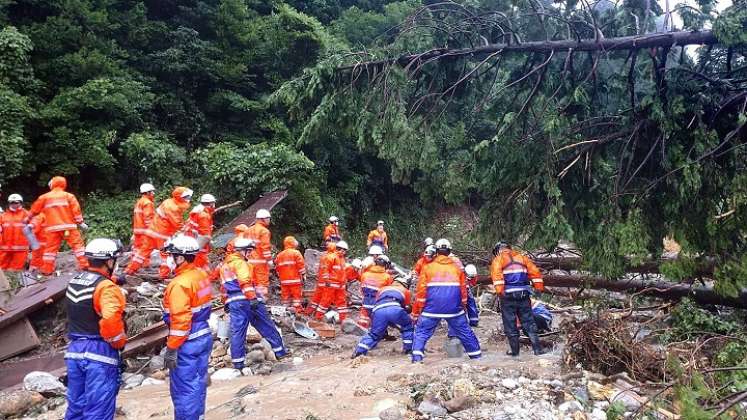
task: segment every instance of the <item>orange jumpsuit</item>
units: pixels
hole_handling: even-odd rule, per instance
[[[28,216],[28,211],[22,208],[20,208],[14,211],[9,209],[5,212],[0,214],[0,269],[5,270],[20,271],[24,270],[27,258],[28,250],[28,242],[23,232],[24,222]]]
[[[189,205],[181,196],[187,189],[186,187],[176,187],[172,193],[172,197],[163,201],[156,210],[152,222],[146,231],[147,241],[133,253],[132,259],[125,272],[128,275],[134,275],[143,265],[147,256],[155,249],[163,249],[166,240],[180,230],[183,224],[183,216]],[[168,256],[165,252],[161,251],[161,263],[159,269],[159,275],[161,279],[166,279],[170,273],[170,269],[166,263]]]
[[[275,260],[276,269],[280,281],[281,295],[281,301],[284,305],[293,307],[297,312],[301,312],[301,306],[303,287],[303,279],[306,272],[304,259],[300,252],[295,247],[295,240],[289,242],[287,237],[284,243],[284,250],[278,254]]]
[[[317,279],[317,283],[312,297],[306,309],[306,315],[312,315],[317,310],[327,287],[327,284],[329,280],[329,272],[328,265],[332,264],[337,255],[336,252],[336,244],[329,242],[326,247],[327,251],[319,260]]]
[[[41,270],[43,266],[43,256],[47,243],[45,230],[45,218],[42,212],[31,219],[30,224],[32,226],[33,232],[40,246],[37,250],[31,251],[31,259],[29,267],[32,270]]]
[[[49,276],[54,271],[56,256],[64,238],[69,244],[78,262],[78,266],[81,270],[88,268],[88,262],[84,255],[85,247],[83,239],[76,225],[83,223],[83,218],[78,200],[74,195],[65,191],[67,185],[66,178],[59,176],[54,176],[49,184],[51,191],[40,196],[32,205],[30,211],[30,216],[35,216],[43,212],[45,219],[46,246],[43,257],[42,273]]]
[[[388,236],[386,231],[381,232],[377,229],[371,230],[368,235],[367,244],[368,248],[372,245],[378,245],[383,247],[385,251],[388,250]]]
[[[329,223],[325,228],[323,234],[323,241],[325,242],[329,241],[336,242],[340,241],[342,239],[340,235],[338,226],[333,223]]]
[[[213,217],[214,207],[205,207],[201,204],[193,208],[189,215],[188,224],[188,234],[196,238],[203,236],[211,237],[213,230]],[[195,259],[194,265],[207,271],[208,269],[208,255],[210,251],[210,244],[209,240],[200,250]]]
[[[265,299],[269,298],[269,263],[272,259],[271,246],[271,234],[264,221],[258,220],[255,224],[250,227],[246,233],[246,238],[253,239],[256,243],[256,249],[249,255],[248,263],[254,266],[255,270],[255,274],[257,281],[257,293]]]
[[[316,318],[321,320],[323,316],[331,306],[335,306],[341,321],[345,320],[349,311],[347,304],[347,291],[346,289],[347,281],[345,269],[345,259],[340,253],[336,252],[333,254],[327,254],[324,258],[324,266],[320,260],[320,275],[324,269],[324,278],[326,278],[326,284],[318,307],[315,314]]]
[[[424,255],[422,255],[417,261],[413,269],[417,276],[420,276],[423,268],[425,265],[433,261],[433,258],[429,258]]]
[[[392,284],[393,280],[392,276],[387,272],[385,268],[379,265],[374,265],[361,275],[361,288],[363,300],[363,304],[361,309],[358,324],[364,328],[368,328],[370,324],[370,317],[369,313],[373,308],[375,304],[377,295],[382,288]]]
[[[148,240],[146,233],[148,227],[152,221],[155,213],[155,207],[154,202],[150,194],[143,194],[136,203],[133,212],[133,236],[132,249],[136,250],[143,247]],[[142,264],[145,266],[150,266],[150,253],[144,257]]]

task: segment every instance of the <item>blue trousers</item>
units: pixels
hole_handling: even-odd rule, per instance
[[[67,399],[68,405],[65,416],[65,420],[114,419],[115,405],[120,383],[120,374],[118,366],[86,359],[66,359],[68,382]]]
[[[468,296],[466,310],[466,315],[468,322],[471,327],[477,327],[479,320],[479,313],[477,305],[474,297],[470,289],[468,287]],[[456,337],[457,335],[450,325],[449,326],[447,336],[450,337]]]
[[[257,300],[255,309],[251,309],[251,301],[245,300],[233,301],[227,305],[230,314],[231,334],[231,344],[230,348],[232,361],[235,369],[242,369],[245,364],[245,355],[246,351],[245,347],[247,330],[249,324],[253,325],[261,335],[269,342],[276,356],[281,357],[288,353],[282,341],[282,337],[278,332],[266,308],[264,302]]]
[[[455,337],[459,338],[468,356],[473,359],[479,358],[481,354],[480,346],[477,338],[468,324],[467,317],[462,315],[446,318],[440,318],[421,315],[418,320],[415,331],[412,353],[412,361],[417,362],[423,360],[425,346],[442,320],[446,321],[450,330],[453,331]]]
[[[386,334],[389,326],[400,329],[403,343],[403,351],[408,352],[412,349],[414,328],[409,314],[400,306],[389,306],[374,311],[371,327],[366,335],[362,337],[355,350],[357,354],[365,354],[376,346]]]
[[[207,385],[208,365],[211,352],[213,339],[211,334],[207,334],[186,342],[178,349],[177,368],[170,371],[170,393],[174,408],[174,418],[180,420],[198,420],[204,418]]]
[[[504,332],[507,337],[519,337],[519,330],[516,322],[517,318],[520,320],[522,328],[525,330],[528,336],[537,335],[537,327],[532,310],[529,291],[519,292],[508,293],[504,296],[500,298],[500,305]]]

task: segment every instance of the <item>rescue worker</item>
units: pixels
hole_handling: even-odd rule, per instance
[[[275,266],[279,279],[281,291],[281,303],[295,312],[300,314],[302,309],[301,305],[302,299],[303,287],[306,273],[304,257],[298,250],[299,242],[292,236],[286,236],[283,242],[284,246],[284,250],[279,253],[275,260]]]
[[[428,263],[432,262],[435,257],[436,253],[436,249],[434,245],[430,245],[425,248],[422,256],[418,260],[413,268],[413,272],[416,276],[420,277],[423,267]]]
[[[242,223],[238,225],[234,228],[234,232],[235,236],[230,240],[228,242],[226,246],[226,252],[232,252],[234,243],[236,239],[241,238],[246,238],[246,235],[249,229],[247,225]]]
[[[375,263],[375,259],[379,256],[384,254],[384,249],[378,245],[374,245],[369,248],[367,257],[363,259],[362,264],[361,273],[366,272],[369,268],[373,267]]]
[[[372,309],[372,325],[370,330],[359,342],[354,350],[352,358],[365,354],[376,346],[388,333],[388,327],[394,327],[400,330],[403,343],[403,353],[408,355],[412,350],[414,329],[411,318],[408,312],[411,304],[411,296],[407,279],[399,276],[389,285],[382,287],[376,295],[375,304]]]
[[[339,218],[333,215],[328,218],[329,224],[325,228],[323,234],[323,244],[330,242],[337,242],[342,240],[339,230]]]
[[[124,273],[128,275],[134,275],[143,265],[147,257],[156,249],[160,250],[161,262],[159,269],[159,277],[164,280],[168,278],[172,269],[167,263],[168,253],[163,250],[166,241],[182,229],[184,222],[184,214],[187,210],[193,194],[191,189],[179,186],[172,191],[171,197],[163,201],[156,210],[152,221],[146,231],[147,241],[133,253],[132,259]]]
[[[45,228],[45,218],[44,213],[40,213],[32,218],[29,224],[36,239],[39,244],[39,248],[31,251],[31,258],[29,268],[30,273],[35,274],[41,271],[43,267],[43,256],[47,244]]]
[[[145,243],[149,240],[147,234],[147,230],[153,219],[155,212],[155,206],[154,202],[155,192],[155,187],[151,184],[147,183],[143,183],[139,189],[141,196],[135,204],[133,212],[133,229],[132,250],[135,251],[145,246]],[[143,264],[146,267],[150,265],[150,254],[144,255]]]
[[[551,332],[553,317],[552,313],[547,308],[542,301],[532,298],[530,299],[532,308],[533,318],[537,327],[537,333]],[[517,317],[517,324],[524,334],[524,335],[528,336],[527,330],[521,325],[520,321]]]
[[[247,331],[250,324],[269,342],[278,360],[285,357],[288,353],[276,328],[262,300],[255,292],[255,285],[254,268],[246,262],[256,245],[253,240],[245,238],[238,238],[234,244],[234,251],[227,255],[221,267],[221,289],[224,301],[230,314],[231,332],[231,340],[230,351],[234,368],[241,370],[245,367],[245,347]]]
[[[324,266],[320,260],[320,272],[325,280],[325,288],[322,294],[320,302],[315,314],[316,318],[320,320],[331,306],[335,306],[338,313],[340,322],[345,320],[349,311],[347,304],[347,292],[346,288],[347,282],[345,270],[345,256],[348,250],[348,244],[344,241],[340,241],[336,243],[336,251],[331,254],[326,254],[324,258]]]
[[[530,259],[512,249],[508,242],[498,241],[493,250],[494,259],[491,264],[491,276],[496,293],[499,297],[504,331],[508,341],[509,348],[506,354],[512,356],[518,356],[520,347],[519,340],[519,332],[515,319],[519,318],[532,344],[532,348],[536,356],[543,353],[537,332],[537,327],[533,318],[530,297],[532,288],[540,292],[544,291],[544,284],[540,271]]]
[[[319,259],[317,277],[317,283],[312,297],[307,306],[305,313],[309,316],[313,315],[316,312],[323,297],[326,293],[330,270],[328,269],[328,265],[333,265],[337,257],[336,244],[329,241],[326,246],[326,253]]]
[[[256,247],[248,261],[254,268],[257,281],[256,288],[256,292],[263,298],[269,298],[269,274],[273,264],[272,260],[271,245],[271,234],[269,227],[271,220],[271,215],[269,211],[265,209],[261,209],[256,212],[256,223],[250,227],[246,233],[246,237],[255,241]]]
[[[212,305],[212,289],[207,273],[193,265],[200,248],[196,239],[185,235],[177,235],[165,246],[165,252],[175,267],[175,276],[169,283],[164,293],[163,304],[164,311],[163,316],[164,321],[169,328],[166,344],[167,349],[164,356],[165,366],[169,369],[171,398],[173,403],[175,419],[195,420],[204,418],[208,367],[213,340],[211,330],[208,324]]]
[[[31,219],[38,214],[43,213],[45,218],[46,245],[43,257],[42,275],[50,275],[54,272],[56,256],[64,238],[77,258],[79,270],[85,270],[88,266],[88,261],[85,256],[85,248],[83,239],[78,228],[85,231],[88,227],[83,218],[78,200],[73,194],[66,192],[67,182],[65,178],[60,176],[54,176],[49,183],[50,192],[43,194],[32,204],[29,214],[25,223],[29,223]]]
[[[367,247],[371,247],[373,245],[377,245],[383,248],[384,252],[388,252],[388,237],[387,233],[384,229],[384,222],[381,220],[379,220],[375,229],[369,232],[367,240]]]
[[[437,255],[433,262],[424,267],[416,289],[416,300],[413,310],[413,317],[417,319],[412,352],[412,363],[423,361],[425,346],[442,319],[446,321],[456,337],[461,341],[466,353],[470,358],[475,359],[481,356],[480,346],[476,336],[470,327],[464,314],[467,301],[467,291],[464,272],[450,256],[451,252],[451,243],[445,239],[439,239],[436,244]]]
[[[209,270],[209,264],[208,255],[210,251],[210,242],[212,238],[213,226],[213,215],[215,208],[216,198],[211,194],[203,194],[200,198],[200,204],[194,207],[190,212],[186,228],[188,235],[196,238],[201,246],[201,248],[195,259],[195,266],[207,271]]]
[[[378,293],[384,287],[392,284],[393,278],[387,271],[392,265],[388,257],[384,255],[381,255],[376,258],[374,266],[361,275],[360,283],[363,300],[359,316],[358,324],[363,328],[367,329],[370,325],[370,314],[376,303]]]
[[[23,208],[23,198],[18,194],[12,194],[8,196],[8,211],[0,214],[0,270],[21,271],[25,269],[29,248],[29,244],[27,239],[23,232],[25,222],[28,218],[28,211]]]
[[[464,269],[467,285],[468,298],[467,302],[466,311],[468,322],[471,327],[477,327],[479,323],[479,311],[474,297],[470,288],[477,286],[477,268],[472,264],[468,264]]]
[[[127,339],[123,318],[126,302],[123,292],[111,279],[117,265],[117,259],[122,253],[121,244],[110,239],[98,238],[89,242],[83,251],[89,267],[70,280],[66,293],[66,310],[67,314],[69,343],[64,357],[67,370],[67,407],[65,419],[114,419],[115,404],[120,382],[120,360],[119,351],[125,346]]]

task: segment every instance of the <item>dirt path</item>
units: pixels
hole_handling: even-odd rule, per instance
[[[404,407],[409,400],[409,389],[401,383],[403,378],[417,374],[438,375],[446,368],[466,364],[477,370],[499,372],[502,376],[553,379],[559,377],[561,360],[557,354],[550,354],[538,358],[526,353],[517,359],[503,355],[504,344],[489,338],[494,335],[497,318],[493,315],[484,318],[477,332],[483,346],[483,357],[479,360],[446,358],[443,348],[445,329],[441,328],[429,344],[425,364],[411,364],[408,357],[401,354],[401,342],[384,342],[367,357],[354,360],[348,358],[358,337],[342,335],[336,338],[334,344],[342,347],[338,350],[320,350],[297,366],[289,362],[278,363],[271,375],[243,377],[229,381],[214,382],[208,389],[206,419],[247,418],[272,419],[302,419],[310,416],[326,419],[357,419],[376,416],[379,409],[376,403],[386,399],[399,400]],[[167,384],[135,388],[119,393],[118,404],[123,414],[119,419],[170,419],[173,415]],[[236,396],[247,385],[257,390],[245,396]],[[307,353],[308,349],[293,349],[299,352]]]

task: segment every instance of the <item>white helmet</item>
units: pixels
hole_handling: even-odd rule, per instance
[[[346,251],[350,248],[349,247],[346,241],[339,241],[335,244],[338,249],[342,249]]]
[[[190,198],[192,197],[194,193],[193,190],[186,188],[182,194],[181,193],[181,198]]]
[[[105,238],[95,238],[86,245],[84,253],[86,257],[90,259],[103,260],[113,259],[119,257],[122,252],[122,246],[121,242]]]
[[[340,221],[339,220],[339,218],[335,216],[330,216],[328,220],[332,223]]]
[[[22,196],[18,194],[12,194],[8,196],[8,202],[22,202],[23,200]]]
[[[155,191],[155,187],[152,184],[148,183],[142,183],[139,190],[141,194],[142,194]]]
[[[437,251],[442,250],[446,250],[451,251],[451,245],[449,241],[447,239],[441,238],[436,241],[435,246],[437,250]]]
[[[267,219],[271,218],[271,215],[269,211],[265,209],[259,209],[256,213],[256,219]]]
[[[428,237],[423,241],[424,247],[427,247],[434,244],[434,240],[430,237]]]
[[[380,255],[384,254],[384,251],[382,247],[378,245],[372,245],[369,249],[368,254],[371,255]]]
[[[175,237],[168,242],[165,247],[165,252],[170,254],[179,255],[196,255],[200,248],[198,241],[195,238],[181,234]]]
[[[256,247],[256,243],[253,239],[238,237],[234,242],[234,249],[237,251],[242,251],[246,250],[255,249]]]
[[[385,255],[380,255],[375,258],[375,264],[381,266],[386,267],[390,266],[391,262],[389,258]]]
[[[468,278],[473,278],[477,276],[477,270],[474,264],[467,264],[464,269],[465,273]]]
[[[214,203],[216,202],[216,198],[211,194],[203,194],[200,198],[200,203]]]
[[[384,221],[383,220],[379,220],[378,222],[377,220],[377,225],[384,225]]]
[[[424,251],[424,255],[431,258],[435,256],[436,252],[436,248],[434,245],[430,245],[426,247]]]
[[[356,258],[352,260],[351,264],[356,270],[360,270],[362,267],[362,260],[358,258]]]

